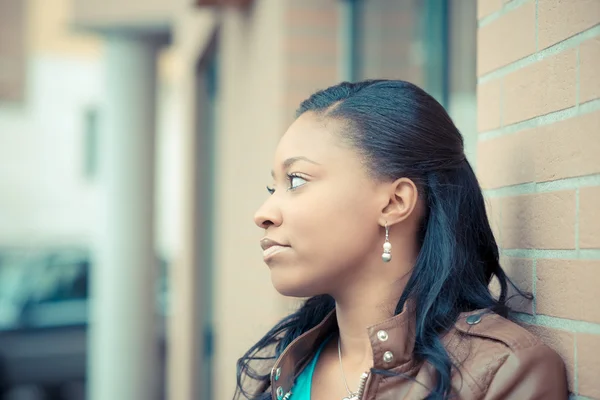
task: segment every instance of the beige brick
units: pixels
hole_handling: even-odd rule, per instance
[[[302,9],[306,8],[319,9],[326,9],[332,6],[336,6],[336,0],[287,0],[286,3],[288,3],[289,7],[292,8]]]
[[[582,43],[580,47],[579,54],[579,102],[582,103],[595,99],[600,98],[600,73],[598,72],[600,68],[600,36]],[[600,6],[600,1],[597,2]]]
[[[539,50],[543,49],[570,37],[580,32],[592,27],[600,22],[600,1],[596,0],[538,0],[538,42]]]
[[[584,396],[595,399],[600,399],[600,335],[596,334],[577,333],[577,364],[579,388],[578,393]]]
[[[525,131],[503,136],[494,139],[478,142],[478,171],[482,187],[486,189],[495,188],[533,181],[535,176],[534,153],[538,144],[533,141],[534,135],[531,130]]]
[[[489,140],[478,142],[478,173],[482,187],[487,189],[529,182],[541,182],[600,173],[600,142],[597,138],[600,125],[600,112],[593,112],[564,120],[556,123],[503,136]]]
[[[543,341],[546,345],[550,347],[558,353],[565,363],[570,392],[575,392],[574,382],[575,368],[575,362],[574,358],[575,352],[575,337],[573,333],[566,331],[539,326],[535,325],[525,324],[524,327]]]
[[[480,19],[492,14],[498,11],[502,8],[503,4],[502,0],[478,0],[477,5],[477,18]]]
[[[483,27],[478,30],[477,50],[478,54],[477,61],[477,74],[480,76],[532,54],[536,51],[535,36],[535,2],[531,1],[507,13],[498,19]]]
[[[325,38],[306,35],[293,35],[288,37],[286,43],[287,51],[289,55],[303,55],[307,54],[312,55],[317,55],[321,57],[335,57],[337,50],[337,45],[335,37],[326,36]]]
[[[331,63],[330,65],[326,64],[322,65],[308,64],[303,65],[291,62],[287,69],[289,76],[288,82],[289,82],[291,88],[303,90],[307,91],[311,93],[318,89],[323,89],[336,83],[337,79],[337,69],[335,64]]]
[[[541,259],[537,261],[536,300],[536,313],[553,316],[596,323],[600,323],[600,309],[597,296],[600,285],[600,260],[575,260]]]
[[[500,230],[501,212],[501,198],[486,198],[485,200],[487,213],[489,221],[491,227],[496,241],[499,246],[501,234]]]
[[[576,49],[570,49],[558,54],[515,71],[504,78],[503,87],[503,124],[507,125],[526,120],[542,115],[574,106],[576,102]]]
[[[590,174],[600,173],[600,139],[599,135],[600,125],[600,111],[578,116],[550,125],[535,129],[533,142],[537,144],[534,157],[535,173],[535,181],[541,182],[572,177],[582,176]]]
[[[580,248],[587,249],[593,248],[600,249],[600,186],[584,188],[580,188],[579,213],[579,236]]]
[[[527,249],[531,248],[542,249],[575,249],[575,218],[576,200],[574,191],[555,192],[523,195],[512,197],[503,198],[502,205],[502,216],[501,227],[503,248],[516,248]]]
[[[530,259],[507,257],[502,257],[500,261],[502,268],[518,289],[526,293],[532,293],[533,291],[532,279],[533,275],[533,261]],[[509,283],[507,294],[509,299],[508,303],[515,311],[533,314],[533,302],[530,300],[520,295],[516,289]]]
[[[287,19],[286,23],[291,27],[309,28],[316,28],[330,30],[335,32],[338,21],[338,17],[335,4],[322,8],[313,6],[298,8],[294,7],[287,10]]]
[[[478,127],[478,131],[481,132],[497,128],[501,126],[501,107],[501,80],[494,80],[487,83],[477,85],[477,97]]]

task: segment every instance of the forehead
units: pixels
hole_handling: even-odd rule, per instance
[[[340,130],[343,129],[343,124],[338,121],[326,119],[309,112],[302,115],[292,123],[280,141],[276,151],[275,160],[276,167],[279,167],[288,158],[303,156],[322,164],[336,162],[351,161],[347,159],[357,158],[357,154],[351,147],[347,145],[339,134]]]

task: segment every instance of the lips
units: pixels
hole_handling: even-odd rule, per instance
[[[265,261],[267,260],[276,254],[286,250],[291,246],[282,244],[272,239],[268,238],[263,238],[260,242],[261,247],[263,250],[263,257]]]
[[[276,245],[271,247],[266,250],[263,251],[263,258],[265,261],[269,259],[274,256],[274,255],[287,250],[291,247],[287,246],[280,246]]]
[[[261,248],[265,251],[272,247],[277,246],[284,247],[288,247],[290,246],[281,243],[269,238],[263,238],[260,242]]]

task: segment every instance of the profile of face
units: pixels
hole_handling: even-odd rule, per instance
[[[335,295],[342,288],[352,287],[368,272],[366,266],[383,263],[381,258],[384,233],[383,211],[390,205],[390,190],[394,190],[392,183],[376,180],[369,172],[359,151],[345,141],[339,133],[346,128],[342,122],[308,111],[295,120],[281,139],[276,150],[273,171],[273,184],[269,189],[271,194],[255,214],[255,225],[265,230],[265,236],[261,243],[264,250],[264,260],[270,268],[273,286],[285,296],[306,297],[325,294]]]

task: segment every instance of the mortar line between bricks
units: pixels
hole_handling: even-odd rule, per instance
[[[565,50],[573,48],[581,44],[582,42],[600,35],[600,24],[599,24],[542,50],[513,62],[507,65],[500,67],[481,76],[477,80],[478,84],[482,84],[487,82],[507,75],[513,72],[521,69],[538,61],[540,61],[557,54]]]
[[[516,313],[516,317],[520,320],[526,323],[540,326],[562,330],[574,333],[579,333],[600,334],[600,324],[590,322],[575,320],[570,320],[565,318],[548,316],[546,315],[537,315],[533,316],[529,314],[520,313]]]
[[[554,259],[577,260],[600,260],[600,249],[585,249],[577,251],[573,249],[565,250],[535,249],[501,249],[501,255],[507,257],[537,259],[535,260],[544,259]],[[536,265],[536,274],[537,272],[537,263]]]
[[[492,23],[508,13],[533,0],[514,0],[507,3],[504,3],[501,9],[485,17],[481,18],[478,22],[478,28],[481,28]]]
[[[584,176],[559,179],[554,181],[543,182],[539,183],[531,182],[512,185],[499,188],[489,189],[484,189],[484,194],[489,198],[513,196],[519,195],[539,193],[546,193],[565,190],[576,190],[581,187],[600,186],[600,174],[593,174]]]
[[[580,105],[576,105],[566,109],[552,112],[523,121],[519,122],[493,130],[482,132],[478,135],[478,140],[481,141],[491,140],[500,137],[522,131],[552,124],[578,116],[594,112],[600,110],[600,97]]]

